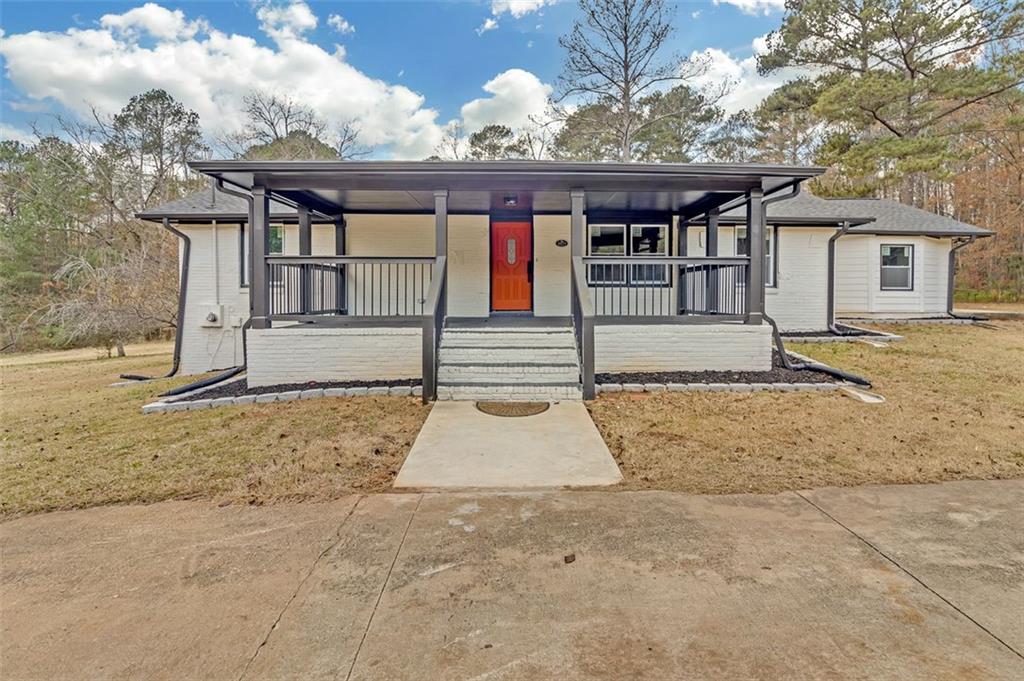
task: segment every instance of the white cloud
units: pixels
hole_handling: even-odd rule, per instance
[[[298,39],[305,33],[316,28],[318,20],[307,4],[301,0],[296,0],[287,5],[275,5],[268,2],[258,2],[256,14],[261,23],[261,29],[270,37],[279,43]]]
[[[350,34],[355,32],[355,27],[349,22],[341,16],[336,14],[331,14],[328,19],[328,25],[335,29],[339,33],[343,35]]]
[[[719,103],[729,114],[744,109],[753,109],[774,90],[786,82],[810,74],[807,70],[788,68],[782,69],[767,76],[760,75],[757,71],[757,55],[767,51],[766,36],[761,36],[754,39],[751,44],[753,54],[745,58],[738,58],[718,48],[707,48],[701,52],[694,52],[691,56],[695,58],[703,57],[708,61],[709,67],[706,73],[695,79],[695,85],[715,88],[726,82],[732,85],[730,92]]]
[[[161,87],[200,115],[205,130],[213,137],[238,129],[242,121],[241,98],[255,87],[289,95],[310,106],[328,121],[358,120],[363,143],[388,147],[394,157],[419,159],[430,154],[441,139],[436,110],[426,107],[424,97],[408,88],[369,77],[345,61],[343,51],[329,52],[303,35],[318,23],[306,4],[298,2],[288,6],[257,5],[257,15],[266,34],[275,40],[275,46],[263,46],[251,37],[206,29],[189,36],[186,31],[159,30],[169,37],[148,45],[136,31],[127,31],[122,27],[139,25],[139,14],[109,15],[99,28],[48,32],[36,31],[4,36],[0,49],[10,81],[27,100],[53,100],[87,117],[91,106],[108,113],[118,111],[132,95]]]
[[[701,10],[696,10],[692,12],[691,13],[691,18],[695,20],[699,19],[701,15]]]
[[[122,14],[108,14],[100,18],[101,27],[124,34],[144,32],[155,38],[163,40],[171,40],[179,38],[189,38],[207,27],[204,20],[187,21],[182,10],[171,11],[154,3],[147,3],[140,7],[134,8]]]
[[[493,18],[488,17],[475,31],[479,37],[484,33],[491,30],[498,28],[498,22]]]
[[[555,0],[492,0],[491,5],[492,14],[497,17],[504,13],[508,13],[517,19],[541,9],[546,5],[554,4]]]
[[[531,116],[538,117],[542,116],[546,110],[548,97],[552,89],[549,85],[542,83],[533,73],[520,69],[510,69],[505,71],[486,83],[482,89],[491,96],[472,100],[461,107],[461,113],[465,133],[470,134],[479,130],[489,124],[503,124],[515,129],[530,123]]]
[[[32,145],[36,143],[36,138],[31,132],[23,130],[7,124],[0,123],[0,141],[16,141],[28,145]]]
[[[715,5],[727,4],[735,6],[745,13],[753,15],[763,14],[767,15],[777,11],[783,11],[785,8],[785,0],[713,0]]]

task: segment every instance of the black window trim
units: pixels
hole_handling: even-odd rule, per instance
[[[776,225],[766,225],[766,229],[770,230],[772,234],[771,240],[772,246],[771,270],[772,280],[771,284],[765,284],[765,288],[772,289],[779,289],[779,266],[778,262],[779,240],[779,227]],[[734,253],[738,255],[739,229],[747,230],[747,225],[736,225],[734,228]]]
[[[915,259],[915,244],[911,243],[881,243],[879,247],[879,254],[880,258],[879,265],[879,291],[914,292],[915,269],[916,267]],[[883,284],[882,273],[886,266],[884,264],[882,259],[883,255],[883,250],[887,247],[900,247],[909,249],[909,273],[908,287],[888,287]]]
[[[645,214],[632,217],[625,217],[620,215],[595,217],[587,222],[587,235],[586,252],[588,256],[614,258],[632,256],[632,232],[633,226],[665,228],[666,234],[666,249],[664,254],[645,254],[655,257],[670,257],[673,252],[673,219],[662,216],[658,217]],[[591,228],[602,226],[622,227],[624,238],[624,253],[620,255],[596,255],[591,252]],[[672,286],[671,277],[666,270],[665,281],[655,281],[634,277],[631,269],[627,270],[622,280],[604,282],[594,281],[588,267],[587,272],[587,282],[589,287],[619,287],[635,285],[647,288],[668,288]]]

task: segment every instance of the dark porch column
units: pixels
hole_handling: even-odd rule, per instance
[[[750,260],[748,269],[746,295],[746,324],[761,324],[764,310],[765,237],[765,218],[762,204],[763,190],[758,188],[748,191],[747,214],[747,230]]]
[[[346,265],[336,265],[337,277],[337,284],[336,301],[338,314],[344,314],[347,310],[347,272]],[[335,255],[341,256],[346,255],[346,223],[344,217],[340,216],[334,223],[334,229]]]
[[[251,191],[252,199],[249,216],[251,247],[250,315],[251,319],[251,328],[270,328],[270,323],[268,319],[269,284],[267,274],[266,256],[268,249],[269,225],[269,197],[265,187],[255,185]]]
[[[679,218],[678,222],[676,239],[677,241],[677,246],[676,250],[678,256],[683,257],[687,256],[688,244],[688,236],[689,220]]]
[[[346,255],[346,223],[344,217],[342,216],[334,222],[335,234],[335,255]]]
[[[312,232],[311,217],[308,208],[300,205],[297,209],[298,222],[299,256],[311,256],[311,249]],[[300,308],[303,313],[309,313],[311,309],[311,284],[312,270],[308,264],[303,264],[300,269]]]
[[[705,238],[705,255],[709,257],[717,257],[719,254],[719,210],[715,208],[709,211],[707,215],[707,222]]]
[[[434,191],[435,213],[435,252],[437,256],[447,256],[448,232],[448,189]]]
[[[571,232],[570,237],[572,258],[573,257],[586,255],[586,244],[587,240],[586,225],[584,214],[585,198],[585,192],[581,189],[574,189],[570,191],[571,207]]]
[[[719,278],[723,271],[718,266],[708,265],[706,273],[706,294],[705,309],[710,313],[718,313],[720,308],[719,300],[720,294]],[[717,257],[719,253],[719,220],[720,212],[718,208],[713,208],[707,214],[706,219],[705,242],[705,257]]]

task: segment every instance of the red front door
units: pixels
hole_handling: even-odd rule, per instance
[[[497,221],[491,223],[491,292],[492,310],[497,311],[528,311],[532,309],[532,224],[528,221]]]

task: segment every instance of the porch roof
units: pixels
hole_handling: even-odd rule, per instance
[[[516,193],[516,206],[537,213],[570,213],[570,190],[585,190],[587,211],[655,211],[696,215],[743,195],[747,190],[761,188],[768,195],[825,172],[819,167],[748,164],[665,164],[520,161],[197,161],[190,164],[194,169],[245,190],[261,184],[283,203],[302,204],[326,216],[347,213],[432,213],[434,208],[433,191],[449,190],[448,209],[450,213],[485,213],[502,204],[504,196]]]

